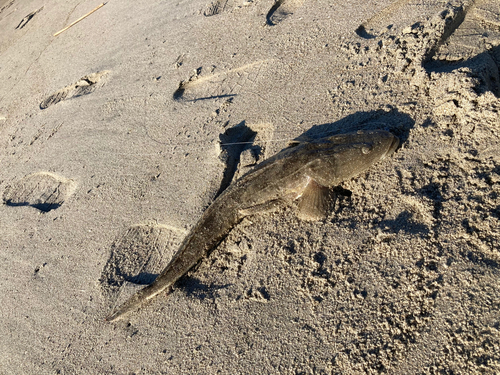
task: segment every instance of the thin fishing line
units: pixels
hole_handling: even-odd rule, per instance
[[[280,142],[290,142],[294,140],[295,139],[287,138],[285,139],[279,139],[263,140],[259,141],[259,143],[263,143]],[[220,143],[218,144],[222,146],[235,145],[249,144],[253,144],[256,142],[252,142],[248,141],[246,142],[240,142],[224,143]]]

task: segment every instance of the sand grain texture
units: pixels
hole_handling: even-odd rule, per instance
[[[359,374],[363,373],[418,374],[500,373],[500,78],[500,8],[495,0],[409,1],[246,0],[129,2],[114,0],[55,38],[51,35],[97,6],[100,2],[0,1],[0,196],[1,276],[0,318],[0,374],[278,374]],[[242,221],[198,268],[179,281],[170,296],[162,296],[124,321],[111,324],[103,320],[112,306],[152,279],[173,254],[179,242],[220,190],[255,164],[287,146],[289,141],[376,127],[390,130],[402,140],[401,149],[363,175],[343,184],[329,218],[313,223],[297,219],[293,207]]]

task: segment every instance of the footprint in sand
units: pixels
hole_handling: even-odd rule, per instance
[[[241,177],[255,166],[259,162],[268,157],[267,147],[268,143],[272,139],[274,131],[272,124],[264,123],[246,125],[244,121],[235,126],[227,129],[224,133],[220,135],[220,151],[219,158],[225,164],[225,168],[220,186],[216,196],[220,194],[234,181]]]
[[[253,134],[251,138],[252,144],[246,144],[240,155],[235,174],[234,173],[233,181],[237,180],[249,171],[260,162],[268,158],[271,152],[269,152],[269,144],[272,140],[274,135],[274,128],[272,124],[268,123],[260,123],[256,124],[250,124],[246,125]]]
[[[163,269],[179,246],[186,233],[184,230],[159,224],[140,224],[132,226],[112,244],[110,257],[104,267],[99,281],[103,295],[107,298],[110,307],[120,304],[137,290],[152,282]]]
[[[272,26],[276,25],[281,22],[294,13],[296,9],[303,5],[304,0],[276,0],[274,4],[269,11],[266,18],[267,25]]]
[[[220,195],[229,185],[237,173],[243,154],[256,158],[256,150],[252,150],[252,145],[256,137],[257,133],[249,127],[245,125],[245,121],[241,123],[233,127],[227,129],[224,133],[220,135],[220,151],[219,159],[225,164],[225,168],[220,186],[216,196]]]
[[[108,71],[103,71],[95,73],[87,75],[83,77],[77,82],[71,85],[67,86],[60,90],[54,93],[48,97],[40,103],[40,109],[45,109],[52,105],[56,104],[64,100],[89,94],[93,92],[97,88],[103,85],[104,81],[101,79],[110,72]]]
[[[31,206],[43,212],[47,212],[60,207],[67,198],[74,192],[76,185],[74,181],[52,173],[46,172],[39,172],[27,176],[16,181],[6,188],[3,195],[3,200],[6,205],[11,206]]]
[[[217,67],[213,66],[208,68],[199,67],[192,72],[188,79],[181,81],[177,89],[173,94],[173,99],[177,101],[181,101],[185,100],[190,101],[223,98],[228,98],[236,96],[235,87],[241,87],[245,86],[245,81],[252,71],[258,73],[262,65],[271,60],[260,60],[231,69],[218,71]]]

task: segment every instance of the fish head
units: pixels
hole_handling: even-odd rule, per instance
[[[390,132],[383,130],[372,130],[370,131],[361,131],[328,137],[317,141],[321,145],[318,145],[316,161],[310,165],[311,169],[316,169],[312,172],[317,176],[322,176],[321,181],[329,186],[334,186],[345,180],[356,176],[368,169],[373,164],[393,154],[399,144],[399,139]]]

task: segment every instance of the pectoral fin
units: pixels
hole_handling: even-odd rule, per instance
[[[332,201],[332,194],[331,189],[319,184],[312,179],[310,181],[304,190],[298,201],[298,210],[297,215],[301,220],[315,221],[324,219],[327,217]]]

